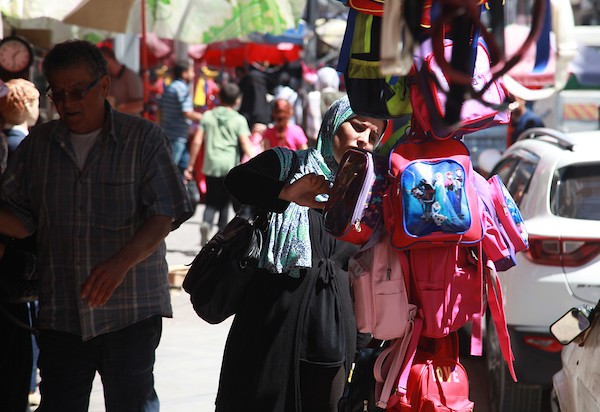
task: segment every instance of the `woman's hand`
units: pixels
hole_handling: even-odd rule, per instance
[[[306,174],[291,184],[285,185],[282,189],[279,195],[279,198],[286,201],[293,202],[299,205],[320,209],[324,208],[326,202],[316,201],[316,196],[329,193],[330,186],[329,182],[324,176],[315,174]]]

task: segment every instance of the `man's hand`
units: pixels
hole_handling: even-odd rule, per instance
[[[91,308],[105,305],[116,289],[120,286],[129,270],[150,255],[164,239],[170,231],[173,219],[169,216],[155,215],[148,218],[136,232],[129,242],[113,256],[94,267],[81,288],[81,297],[87,300]]]
[[[330,188],[329,184],[330,182],[323,176],[315,174],[308,174],[301,177],[301,178],[289,185],[285,185],[281,191],[279,197],[280,199],[296,203],[297,204],[303,206],[320,209],[324,208],[326,202],[321,202],[316,200],[315,197],[321,194],[328,194]]]
[[[82,286],[81,291],[81,298],[86,299],[90,307],[99,307],[105,305],[114,292],[122,283],[129,269],[116,259],[112,258],[102,262],[93,268],[90,274]]]

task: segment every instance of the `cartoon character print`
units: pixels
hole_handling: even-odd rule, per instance
[[[457,214],[460,219],[464,218],[462,211],[462,201],[464,182],[464,177],[463,172],[459,167],[455,171],[453,180],[454,192],[457,199],[458,209]]]
[[[453,209],[457,216],[461,217],[461,206],[455,191],[455,181],[453,173],[451,171],[447,171],[445,177],[444,185],[447,193],[447,197]]]
[[[410,192],[412,196],[418,200],[421,205],[423,212],[421,218],[428,222],[432,216],[432,205],[435,199],[435,190],[433,186],[424,179],[421,179],[418,185],[412,188]]]
[[[448,215],[447,211],[448,199],[447,192],[444,183],[444,175],[440,172],[436,172],[434,175],[435,200],[440,205],[439,214],[446,216]]]
[[[442,209],[440,203],[436,201],[432,205],[432,219],[436,226],[441,226],[448,218],[448,217],[440,213],[441,209]]]

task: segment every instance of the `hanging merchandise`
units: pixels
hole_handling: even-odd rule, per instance
[[[374,234],[378,232],[382,219],[382,207],[383,195],[388,184],[388,158],[367,151],[359,148],[352,148],[344,153],[324,210],[324,227],[327,232],[339,239],[355,244],[366,244]]]
[[[411,77],[411,101],[413,106],[414,118],[419,124],[420,128],[432,136],[439,139],[453,137],[457,138],[469,133],[509,122],[510,117],[508,111],[500,109],[507,98],[507,93],[499,79],[487,85],[492,76],[490,69],[490,55],[482,39],[476,36],[474,43],[470,48],[470,55],[472,75],[471,88],[476,92],[482,91],[485,86],[489,85],[478,100],[473,98],[461,101],[452,98],[451,89],[452,85],[445,76],[433,52],[431,39],[426,40],[419,46],[414,59],[414,70]],[[454,42],[449,39],[444,39],[444,58],[449,61],[452,55]],[[449,124],[449,110],[459,111],[457,123]],[[456,103],[460,103],[460,107],[450,107]]]
[[[392,155],[392,163],[400,168],[395,173],[395,179],[388,190],[389,196],[384,199],[384,220],[391,235],[391,244],[398,249],[423,248],[448,244],[476,244],[482,239],[483,233],[479,211],[478,197],[472,182],[473,168],[468,150],[462,141],[454,139],[440,141],[432,140],[418,141],[405,139],[400,141]]]
[[[352,109],[356,114],[387,119],[408,116],[412,113],[408,84],[405,76],[383,76],[379,70],[380,58],[381,17],[358,12],[350,8],[348,16],[348,21],[338,63],[338,72],[344,73],[344,81]]]

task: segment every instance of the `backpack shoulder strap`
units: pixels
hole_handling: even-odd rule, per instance
[[[422,320],[417,317],[417,308],[413,305],[411,309],[411,314],[413,317],[409,322],[405,335],[401,338],[397,339],[378,356],[374,365],[373,371],[376,382],[376,407],[386,409],[391,394],[395,384],[398,383],[398,389],[402,394],[406,394],[406,388],[411,365],[415,355],[421,331]]]
[[[496,330],[501,351],[504,358],[508,366],[511,376],[516,383],[517,381],[516,375],[513,364],[514,358],[510,343],[510,337],[507,329],[502,292],[500,282],[493,262],[488,260],[484,269],[484,273],[487,289],[488,303]]]

